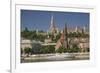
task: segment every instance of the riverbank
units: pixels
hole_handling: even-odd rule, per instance
[[[21,61],[22,63],[33,62],[39,62],[52,61],[67,61],[71,60],[69,61],[76,60],[89,60],[89,52],[85,52],[87,53],[61,53],[47,54],[38,54],[30,55],[29,57],[23,56],[21,57]]]

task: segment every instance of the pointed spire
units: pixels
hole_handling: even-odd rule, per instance
[[[75,32],[78,32],[78,27],[76,25]]]
[[[55,26],[53,14],[51,15],[51,19],[50,30],[51,34],[53,34],[53,36],[56,31],[56,27]]]
[[[83,28],[84,32],[86,31],[85,25]]]
[[[65,48],[68,48],[68,37],[67,26],[67,22],[65,22],[65,26],[64,33],[64,44]]]
[[[64,28],[66,35],[67,33],[67,22],[65,22],[65,30]]]
[[[38,29],[36,29],[36,33],[38,36]]]
[[[54,23],[54,18],[52,13],[51,18],[51,25],[55,24]]]
[[[68,41],[67,28],[67,22],[66,22],[62,33],[59,40],[57,42],[56,47],[55,45],[56,50],[62,46],[64,46],[64,48],[68,49],[69,45],[68,46]]]

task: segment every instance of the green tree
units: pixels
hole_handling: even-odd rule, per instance
[[[24,49],[25,55],[26,53],[28,57],[30,53],[31,54],[32,49],[28,47]]]
[[[40,49],[40,53],[46,54],[47,52],[48,54],[48,48],[47,47],[43,47]]]
[[[59,48],[55,51],[58,53],[62,53],[62,48]]]
[[[63,47],[63,46],[59,48],[55,51],[58,53],[64,53],[68,51],[68,49]]]
[[[21,49],[21,56],[23,53],[24,52],[22,48]]]
[[[30,37],[30,32],[27,27],[21,32],[21,37],[28,39],[29,35]]]
[[[49,53],[55,53],[55,47],[51,45],[52,46],[48,46],[48,49]]]
[[[45,46],[40,49],[40,53],[45,53],[43,54],[50,53],[55,53],[55,47],[53,46]]]
[[[61,33],[58,33],[54,39],[52,40],[56,42],[60,39],[61,36]]]
[[[77,48],[79,47],[75,44],[74,43],[72,48],[69,48],[69,51],[67,52],[72,53],[80,52],[80,48]]]

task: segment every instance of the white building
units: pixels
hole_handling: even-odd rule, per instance
[[[22,49],[27,48],[32,48],[32,44],[31,40],[26,39],[22,39],[21,42],[21,47]]]

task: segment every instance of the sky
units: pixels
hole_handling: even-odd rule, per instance
[[[30,30],[36,29],[46,31],[50,28],[51,18],[53,14],[53,16],[55,24],[55,26],[59,28],[61,31],[64,27],[65,23],[67,23],[68,28],[75,28],[76,26],[80,28],[84,27],[89,28],[89,20],[90,18],[89,13],[84,13],[80,12],[82,13],[76,12],[60,12],[56,11],[58,12],[54,11],[43,11],[29,10],[21,10],[21,16],[20,14],[21,18],[21,28],[22,30],[26,28],[24,27],[26,27]]]

